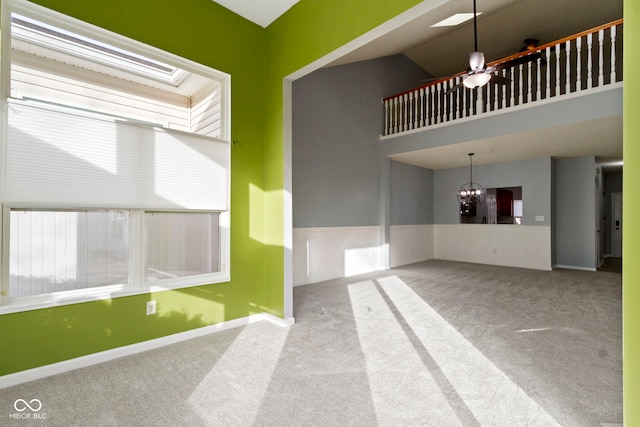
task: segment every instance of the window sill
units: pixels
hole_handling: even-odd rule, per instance
[[[229,272],[194,276],[182,279],[171,279],[155,281],[142,287],[133,287],[122,285],[104,286],[106,287],[61,292],[31,297],[26,297],[7,300],[0,307],[0,315],[60,307],[73,304],[108,300],[116,298],[194,287],[229,282],[230,278]]]

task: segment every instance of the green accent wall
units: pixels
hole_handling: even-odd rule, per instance
[[[282,316],[281,306],[267,303],[267,294],[282,292],[273,284],[268,287],[265,278],[265,244],[252,233],[265,221],[264,205],[249,196],[261,197],[260,189],[264,189],[264,83],[263,74],[266,46],[264,30],[211,1],[201,0],[184,0],[177,2],[150,0],[115,0],[100,2],[41,0],[36,3],[228,73],[232,76],[232,138],[241,141],[232,148],[231,224],[231,282],[114,299],[4,315],[0,316],[0,375],[11,373],[242,317],[261,312]],[[158,303],[157,316],[146,316],[144,309],[146,301],[156,299]]]
[[[623,380],[624,426],[640,426],[640,350],[640,278],[640,207],[640,199],[624,196],[623,197],[623,339]],[[623,108],[624,112],[623,129],[623,155],[624,159],[623,180],[623,188],[633,189],[640,181],[640,107],[640,81],[633,78],[624,80],[624,89]],[[640,44],[640,3],[636,0],[624,0],[624,56],[623,71],[625,76],[634,76],[640,66],[640,56],[637,49]]]
[[[416,0],[353,0],[347,3],[337,0],[303,0],[267,29],[249,22],[210,0],[112,0],[105,2],[54,0],[31,0],[38,4],[228,73],[232,76],[232,139],[238,142],[232,146],[231,208],[231,282],[23,312],[0,316],[0,375],[8,374],[263,312],[284,316],[284,192],[283,78],[291,73],[420,2]],[[145,316],[145,302],[151,299],[158,300],[157,316]]]

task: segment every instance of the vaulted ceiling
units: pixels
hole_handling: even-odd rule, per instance
[[[526,38],[536,38],[542,44],[621,18],[623,0],[477,0],[477,11],[481,13],[477,20],[479,49],[484,52],[488,61],[509,55],[518,51]],[[436,5],[429,13],[419,16],[403,26],[385,34],[334,61],[331,66],[397,54],[404,54],[434,76],[446,75],[463,70],[466,66],[468,52],[473,50],[473,25],[471,20],[455,27],[430,28],[433,24],[456,13],[473,12],[473,0],[424,0]],[[278,17],[296,4],[300,0],[262,0],[258,1],[236,0],[214,0],[218,3],[251,21],[266,27]]]
[[[537,39],[542,44],[621,18],[623,0],[477,0],[477,11],[482,13],[477,19],[478,49],[484,52],[488,61],[506,56],[519,51],[527,38]],[[367,43],[335,59],[328,66],[338,65],[398,54],[404,54],[433,76],[446,76],[466,69],[469,52],[473,50],[473,22],[469,21],[454,27],[430,27],[435,23],[456,13],[473,12],[473,0],[424,0],[434,6],[430,12],[416,17],[400,27],[378,36]],[[566,157],[580,155],[608,156],[601,161],[622,159],[621,119],[614,119],[596,123],[597,132],[585,132],[588,126],[567,127],[560,133],[566,140],[589,140],[582,147],[589,147],[591,154],[576,150],[571,144],[552,144],[553,150],[542,154],[543,146],[536,144],[536,150],[522,153],[513,150],[513,158],[549,156]],[[505,141],[482,140],[450,147],[416,152],[409,163],[431,168],[456,167],[458,158],[466,159],[466,154],[469,150],[481,152],[485,146],[492,147]],[[265,0],[249,2],[245,0],[215,0],[220,4],[265,27],[297,2],[297,0]],[[606,141],[615,141],[617,148],[607,147],[597,150],[603,143],[602,138],[596,139],[604,133],[610,136]],[[531,135],[530,139],[541,141],[540,132]],[[571,152],[559,151],[558,147],[573,147]],[[430,164],[426,159],[442,159],[438,164]],[[408,153],[399,161],[407,161],[412,155]],[[559,133],[554,131],[555,141]],[[519,135],[526,140],[528,135]]]

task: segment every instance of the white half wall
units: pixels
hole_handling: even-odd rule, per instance
[[[390,227],[388,255],[390,267],[395,267],[433,259],[438,259],[543,270],[551,270],[551,226],[461,224],[438,224],[434,225],[398,225]],[[376,226],[293,228],[293,285],[297,286],[383,270],[387,247],[381,244],[381,227]]]
[[[293,282],[295,286],[361,274],[383,269],[382,261],[384,253],[381,243],[381,226],[362,226],[360,227],[337,227],[293,228]]]
[[[545,226],[462,224],[440,224],[434,226],[434,246],[436,259],[535,269],[542,270],[551,270],[551,226]]]
[[[389,247],[390,267],[396,267],[428,260],[434,258],[434,225],[429,224],[427,225],[392,225],[390,228]]]

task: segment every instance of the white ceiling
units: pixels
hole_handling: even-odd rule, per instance
[[[621,18],[623,0],[477,0],[477,11],[483,13],[477,18],[478,47],[489,61],[503,57],[519,51],[526,38],[536,38],[543,44]],[[588,125],[568,126],[519,134],[519,144],[513,144],[513,138],[496,138],[413,152],[394,156],[396,160],[434,169],[455,167],[467,161],[466,154],[472,151],[476,152],[474,163],[490,163],[541,157],[565,157],[589,155],[610,159],[622,159],[622,117],[609,120],[596,121]],[[430,11],[354,50],[333,61],[329,66],[339,65],[397,54],[404,54],[433,76],[446,76],[466,69],[469,50],[473,50],[473,20],[454,27],[430,28],[433,24],[456,13],[473,12],[473,0],[424,0],[437,6]],[[299,0],[215,0],[220,4],[254,22],[265,27]],[[572,144],[571,141],[580,141],[581,145]]]
[[[300,0],[213,0],[217,3],[239,15],[265,28]]]

